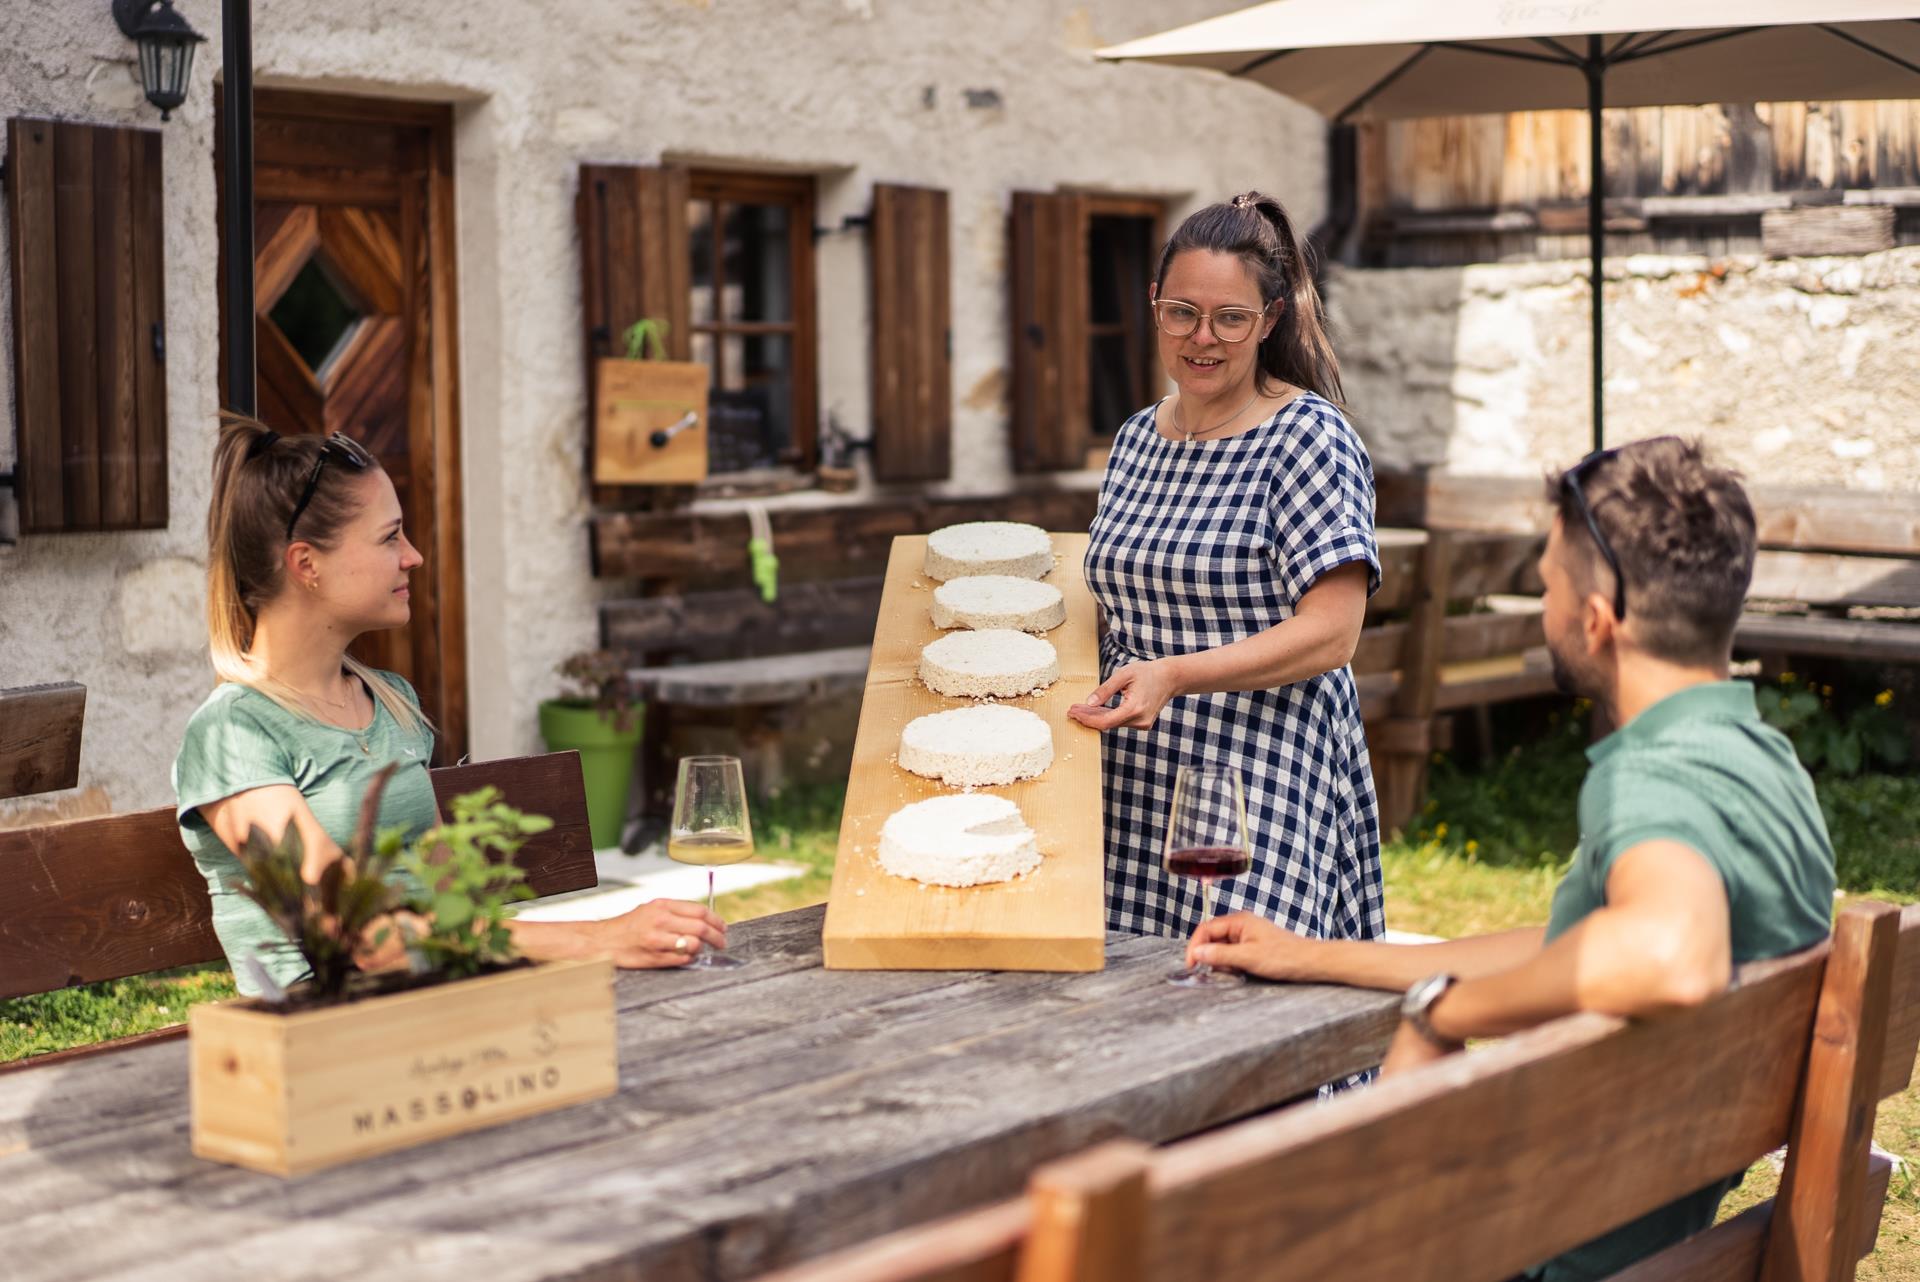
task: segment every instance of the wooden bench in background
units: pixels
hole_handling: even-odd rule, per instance
[[[60,683],[0,690],[0,800],[77,787],[86,696],[86,687],[75,683]]]
[[[1369,603],[1367,619],[1353,661],[1372,760],[1383,831],[1407,825],[1422,802],[1432,752],[1449,746],[1452,713],[1555,691],[1545,647],[1536,564],[1544,540],[1536,534],[1463,533],[1384,528],[1377,533],[1383,571],[1381,588]]]
[[[1843,910],[1830,946],[1741,968],[1738,983],[1698,1008],[1639,1023],[1588,1014],[1561,1020],[1324,1104],[1305,1103],[1155,1151],[1126,1140],[1036,1170],[1025,1197],[904,1232],[770,1276],[765,1282],[1172,1282],[1203,1278],[1253,1282],[1497,1282],[1735,1171],[1786,1143],[1789,1151],[1779,1195],[1618,1274],[1615,1282],[1757,1279],[1845,1282],[1873,1246],[1891,1165],[1869,1154],[1877,1101],[1906,1088],[1920,1035],[1920,908],[1861,904]]]
[[[172,808],[159,809],[0,831],[0,994],[3,999],[222,959],[224,955],[213,931],[207,883],[182,844]],[[438,803],[489,785],[500,788],[508,804],[552,818],[555,826],[527,841],[515,858],[539,897],[597,885],[578,754],[567,752],[434,769],[431,773]]]
[[[1748,489],[1757,516],[1759,548],[1747,611],[1736,635],[1736,651],[1759,655],[1811,655],[1895,663],[1920,662],[1920,500],[1908,493],[1757,486]],[[1543,533],[1552,517],[1540,480],[1531,479],[1434,474],[1398,474],[1382,482],[1382,520],[1455,531]]]

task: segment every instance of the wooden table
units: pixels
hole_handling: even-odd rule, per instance
[[[1181,950],[1175,940],[1111,936],[1102,973],[830,972],[821,969],[819,908],[744,923],[733,932],[735,950],[754,964],[734,973],[629,972],[618,980],[623,1088],[613,1098],[287,1182],[201,1161],[187,1151],[187,1044],[172,1041],[0,1077],[0,1241],[10,1282],[81,1282],[86,1279],[371,1279],[736,1279],[1015,1192],[1035,1164],[1121,1133],[1165,1142],[1275,1104],[1379,1059],[1393,1025],[1397,996],[1334,988],[1253,984],[1231,991],[1184,990],[1161,982]]]

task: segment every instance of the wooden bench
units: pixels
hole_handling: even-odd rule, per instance
[[[1844,1282],[1873,1244],[1891,1168],[1868,1150],[1878,1100],[1906,1088],[1920,1034],[1920,909],[1861,904],[1843,910],[1830,946],[1741,968],[1738,983],[1698,1008],[1635,1023],[1591,1014],[1564,1019],[1323,1104],[1305,1103],[1155,1151],[1124,1140],[1036,1170],[1026,1196],[895,1235],[770,1276],[765,1282],[1171,1282],[1217,1278],[1245,1282],[1497,1282],[1789,1146],[1779,1195],[1618,1274],[1615,1282],[1757,1278]]]
[[[180,840],[173,809],[162,808],[0,832],[0,984],[0,999],[224,959],[212,927],[207,883]],[[500,788],[508,804],[552,818],[554,827],[528,841],[515,856],[536,896],[594,887],[597,881],[578,754],[567,752],[442,768],[430,772],[441,808],[453,797],[490,785]]]
[[[0,800],[77,787],[86,696],[85,686],[74,683],[58,683],[0,690]]]
[[[1897,663],[1920,662],[1920,524],[1920,503],[1911,494],[1837,489],[1754,486],[1748,492],[1756,513],[1759,551],[1749,595],[1750,608],[1735,634],[1738,652],[1763,655],[1809,655]],[[1440,473],[1393,475],[1382,484],[1382,510],[1398,522],[1453,531],[1543,533],[1552,518],[1540,481],[1527,478],[1469,476]]]
[[[1450,713],[1555,692],[1545,645],[1536,564],[1544,540],[1540,536],[1382,528],[1377,534],[1382,566],[1382,586],[1369,603],[1366,622],[1353,661],[1373,765],[1383,831],[1406,825],[1423,799],[1431,754],[1450,742]]]

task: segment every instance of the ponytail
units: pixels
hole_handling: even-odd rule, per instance
[[[1156,274],[1156,289],[1162,288],[1174,257],[1191,249],[1238,255],[1253,274],[1265,305],[1279,304],[1279,314],[1268,336],[1259,344],[1258,371],[1265,377],[1309,390],[1336,405],[1343,406],[1344,398],[1337,360],[1327,334],[1325,312],[1307,252],[1284,207],[1275,197],[1250,191],[1202,209],[1185,219],[1164,247]]]
[[[320,450],[323,438],[311,435],[282,437],[254,418],[222,412],[220,435],[215,449],[208,526],[207,620],[212,664],[219,681],[247,685],[296,715],[314,719],[298,692],[258,670],[250,654],[260,607],[284,590],[285,529]],[[333,473],[336,483],[319,485],[301,518],[302,540],[326,549],[356,509],[351,497]],[[363,681],[375,699],[403,729],[411,733],[426,720],[394,684],[352,656],[344,656],[344,667]]]

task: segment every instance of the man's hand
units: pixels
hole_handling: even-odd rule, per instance
[[[686,965],[704,947],[723,949],[726,944],[725,926],[721,919],[702,905],[665,899],[650,901],[618,917],[595,923],[597,947],[619,967],[627,969],[671,968]]]
[[[1459,1052],[1462,1046],[1443,1047],[1420,1032],[1403,1019],[1397,1029],[1381,1067],[1382,1077],[1395,1075]]]
[[[1322,978],[1310,966],[1322,941],[1309,940],[1249,912],[1240,912],[1203,921],[1190,940],[1185,954],[1188,965],[1204,963],[1217,969],[1236,971],[1276,980],[1312,980]]]
[[[1181,693],[1173,659],[1130,663],[1119,669],[1081,703],[1069,706],[1068,715],[1079,723],[1101,731],[1120,727],[1138,729],[1150,728],[1168,701]],[[1117,693],[1122,698],[1118,707],[1108,709],[1107,704]]]

